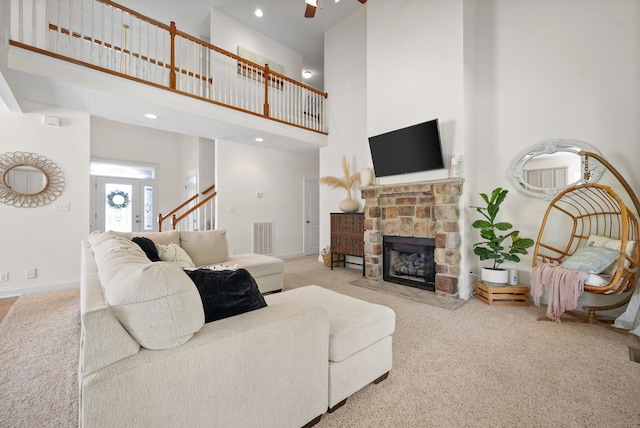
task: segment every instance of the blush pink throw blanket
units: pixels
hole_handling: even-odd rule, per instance
[[[545,263],[535,267],[532,272],[531,281],[531,290],[530,292],[536,306],[539,306],[540,298],[544,291],[545,285],[549,290],[549,299],[546,316],[550,319],[560,323],[560,316],[566,311],[574,310],[577,306],[577,300],[584,290],[584,285],[589,276],[588,272],[569,270],[556,265]]]

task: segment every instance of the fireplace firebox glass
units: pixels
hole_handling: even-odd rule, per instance
[[[435,240],[431,238],[424,238],[393,236],[383,236],[383,280],[430,291],[435,291],[435,277],[436,269],[434,258]]]

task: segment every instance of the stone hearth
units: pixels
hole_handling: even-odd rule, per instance
[[[456,296],[458,292],[458,279],[460,275],[460,247],[461,241],[459,225],[459,202],[464,180],[459,178],[400,184],[371,186],[361,188],[361,195],[364,200],[365,230],[364,238],[365,254],[365,276],[370,279],[383,280],[383,235],[430,238],[435,239],[434,260],[436,264],[435,291]]]

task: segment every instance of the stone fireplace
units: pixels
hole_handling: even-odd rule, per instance
[[[447,179],[389,185],[370,186],[361,188],[362,197],[365,201],[364,213],[365,223],[364,243],[365,263],[365,276],[370,279],[382,280],[384,273],[384,243],[382,239],[386,236],[430,239],[433,244],[433,266],[426,269],[432,269],[435,273],[433,288],[435,292],[458,296],[458,281],[460,274],[460,245],[461,241],[459,225],[459,201],[464,180],[460,178]]]

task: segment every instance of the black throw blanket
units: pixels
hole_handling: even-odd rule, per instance
[[[245,269],[231,270],[213,270],[202,268],[195,270],[184,270],[195,284],[200,294],[205,314],[205,323],[229,317],[261,308],[267,305],[253,277]]]

